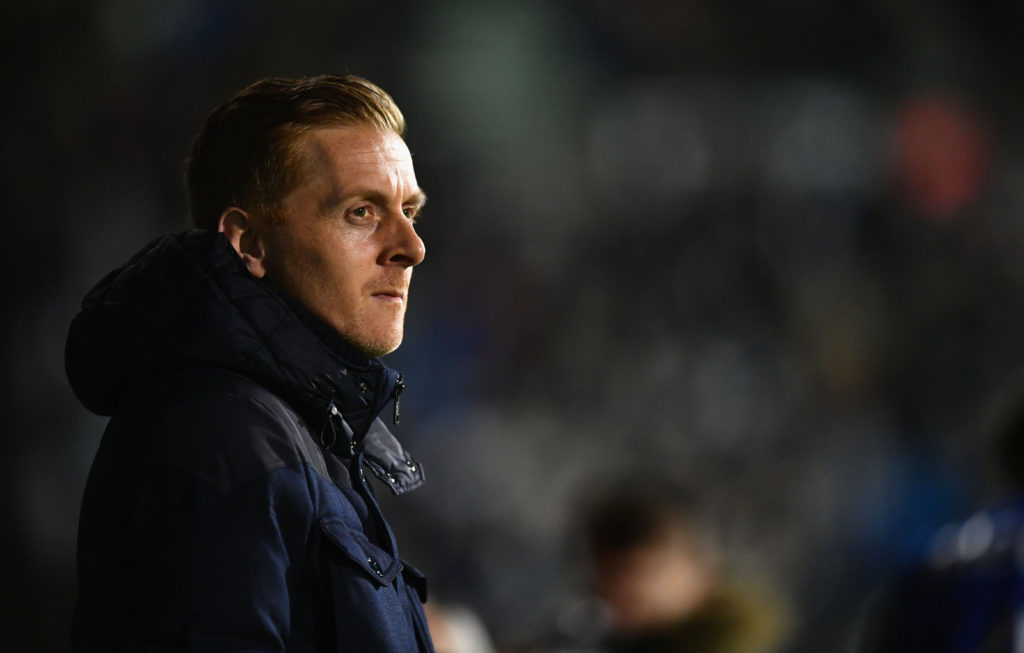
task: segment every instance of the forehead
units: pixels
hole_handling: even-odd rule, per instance
[[[373,177],[380,176],[401,178],[404,183],[415,182],[411,154],[403,139],[393,131],[364,126],[340,126],[313,129],[303,134],[296,143],[298,151],[306,161],[308,177],[315,178],[319,176],[342,177]]]

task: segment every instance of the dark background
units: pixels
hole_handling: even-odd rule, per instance
[[[39,0],[5,5],[2,35],[3,299],[0,393],[5,424],[0,462],[4,649],[64,651],[74,599],[74,541],[81,490],[104,423],[80,408],[63,379],[63,337],[83,294],[99,277],[158,234],[187,228],[182,161],[207,112],[256,78],[348,72],[371,78],[393,94],[406,115],[419,181],[432,197],[420,226],[429,254],[415,277],[405,346],[387,360],[408,377],[400,436],[428,468],[428,486],[389,504],[406,556],[429,572],[434,596],[473,607],[503,650],[517,650],[560,629],[583,595],[570,533],[578,501],[626,470],[666,476],[695,489],[732,564],[772,581],[793,610],[793,651],[839,650],[853,639],[865,601],[880,582],[920,554],[934,530],[996,495],[988,433],[1020,389],[1024,306],[1024,129],[1020,128],[1023,8],[1016,3],[981,1],[715,2],[711,0],[422,2]]]

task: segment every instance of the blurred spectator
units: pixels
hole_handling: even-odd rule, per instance
[[[923,560],[902,574],[880,593],[869,610],[858,648],[863,653],[878,653],[926,651],[930,653],[1018,653],[1024,650],[1024,501],[1024,400],[1020,400],[1003,422],[996,435],[993,452],[1008,492],[1006,497],[993,505],[977,511],[961,522],[948,525],[935,534]]]
[[[642,481],[622,485],[594,503],[585,516],[584,537],[592,567],[595,592],[605,605],[608,633],[601,649],[616,653],[653,653],[668,652],[707,653],[765,653],[778,649],[785,631],[784,611],[777,600],[770,599],[752,585],[731,577],[707,527],[699,515],[693,498],[680,491]]]

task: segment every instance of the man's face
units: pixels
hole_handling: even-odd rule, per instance
[[[613,626],[620,631],[635,632],[658,628],[686,618],[699,608],[711,593],[714,573],[709,561],[701,559],[678,534],[672,534],[665,538],[638,545],[624,552],[605,554],[594,560],[598,594],[605,601]]]
[[[409,149],[398,134],[362,125],[313,129],[300,137],[296,147],[305,160],[306,174],[301,184],[282,199],[279,219],[263,221],[266,280],[295,298],[352,344],[372,357],[393,351],[401,343],[412,268],[423,260],[426,248],[414,229],[414,219],[426,199],[417,183]]]

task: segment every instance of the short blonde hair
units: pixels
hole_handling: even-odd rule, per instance
[[[192,222],[199,228],[214,230],[223,211],[231,205],[273,217],[276,213],[281,199],[299,184],[303,171],[303,163],[295,146],[300,136],[311,129],[332,126],[361,125],[394,132],[403,137],[406,129],[404,117],[390,95],[368,80],[356,76],[322,75],[314,77],[295,79],[271,78],[261,80],[245,88],[229,101],[212,112],[195,140],[187,163],[186,180]]]

